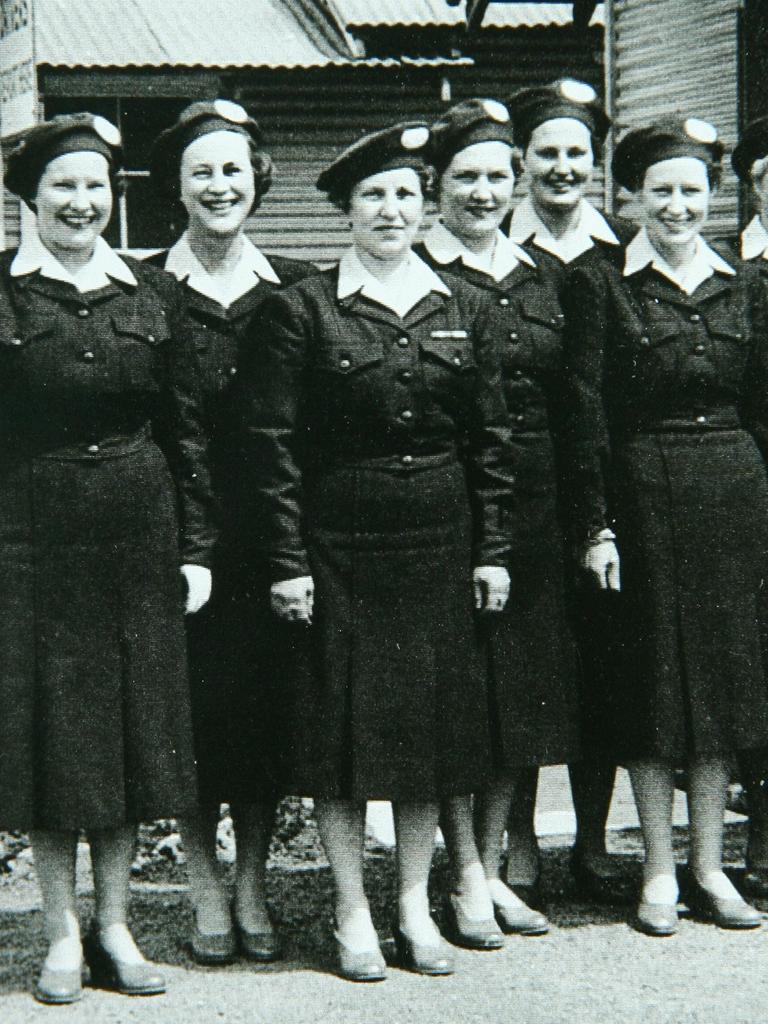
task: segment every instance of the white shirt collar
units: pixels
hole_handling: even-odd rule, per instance
[[[741,259],[750,260],[761,256],[768,261],[768,234],[758,213],[750,222],[741,234]]]
[[[422,260],[413,251],[389,279],[383,282],[370,273],[361,262],[354,246],[343,254],[339,264],[337,291],[337,297],[343,299],[360,292],[367,298],[384,306],[402,318],[420,301],[434,291],[450,296],[451,290],[440,277]]]
[[[443,223],[437,222],[427,233],[422,241],[434,260],[441,264],[449,264],[458,259],[467,267],[478,271],[491,277],[497,282],[508,276],[521,262],[535,268],[535,262],[519,245],[504,235],[501,231],[497,231],[494,245],[490,253],[477,254],[466,247]]]
[[[656,251],[644,226],[627,246],[623,274],[627,276],[636,273],[649,265],[676,285],[690,296],[701,284],[716,272],[733,276],[736,271],[699,236],[696,240],[696,249],[693,260],[689,265],[681,270],[676,270]]]
[[[620,245],[619,240],[602,214],[590,203],[582,198],[580,202],[578,220],[574,228],[561,237],[556,238],[539,216],[530,197],[526,197],[514,210],[511,221],[509,235],[513,242],[522,243],[532,238],[534,243],[540,248],[554,255],[564,263],[569,263],[593,247],[595,239],[611,244]]]
[[[30,229],[25,230],[17,252],[10,266],[11,276],[18,277],[39,271],[41,276],[73,285],[82,294],[108,286],[113,278],[134,287],[138,284],[130,268],[101,236],[97,239],[92,256],[88,263],[74,273],[67,270],[43,243],[35,229],[30,224]]]
[[[209,274],[192,250],[185,232],[169,251],[166,259],[165,268],[179,280],[187,283],[189,287],[227,308],[240,297],[253,289],[260,278],[279,286],[280,280],[267,259],[248,238],[244,237],[240,258],[226,281]]]

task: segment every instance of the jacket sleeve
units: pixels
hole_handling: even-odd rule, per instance
[[[306,353],[311,335],[311,319],[303,312],[299,299],[278,294],[265,301],[250,327],[251,335],[245,346],[249,355],[242,365],[239,395],[240,414],[242,423],[242,462],[245,484],[257,545],[263,552],[272,582],[307,575],[311,572],[303,537],[302,453],[304,436],[303,419]]]
[[[500,333],[494,329],[489,301],[484,298],[479,302],[473,317],[473,334],[475,354],[478,369],[466,451],[467,478],[474,519],[473,566],[487,565],[504,566],[508,563],[512,546],[514,510],[515,457],[502,383]]]
[[[605,477],[610,455],[610,444],[604,403],[605,353],[609,314],[608,284],[601,268],[596,265],[589,268],[574,268],[566,278],[561,295],[564,317],[563,388],[562,392],[563,412],[559,434],[559,460],[562,470],[563,507],[567,528],[573,543],[580,544],[608,524]]]
[[[170,334],[167,346],[166,369],[166,390],[161,399],[162,404],[153,426],[155,435],[165,454],[177,489],[179,525],[179,545],[182,562],[209,567],[217,534],[215,526],[215,508],[208,461],[208,440],[201,389],[201,376],[196,352],[183,331],[182,307],[178,285],[161,271],[156,271],[150,282],[155,292],[160,295]]]
[[[741,413],[744,425],[753,435],[765,462],[768,467],[768,281],[763,274],[750,267],[742,265],[741,273],[746,277],[746,290],[750,324],[750,355],[745,376]]]

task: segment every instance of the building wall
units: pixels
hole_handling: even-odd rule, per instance
[[[728,149],[736,142],[740,116],[739,0],[613,0],[614,104],[617,138],[624,130],[676,110],[714,122]],[[708,232],[718,236],[735,234],[738,222],[739,192],[737,180],[726,163],[722,185],[713,199]],[[631,213],[631,204],[624,211]]]

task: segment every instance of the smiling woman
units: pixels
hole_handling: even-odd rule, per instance
[[[42,1002],[67,1003],[81,998],[83,954],[90,965],[92,983],[134,995],[163,992],[163,976],[143,959],[127,928],[128,879],[137,822],[184,811],[194,800],[194,768],[182,614],[197,612],[210,594],[210,495],[194,361],[176,334],[175,308],[157,270],[118,256],[101,237],[113,207],[113,180],[121,161],[120,133],[103,118],[82,113],[56,117],[26,132],[7,162],[6,183],[37,215],[18,250],[0,259],[0,359],[2,381],[0,504],[9,513],[0,520],[0,704],[14,712],[0,716],[0,822],[31,831],[49,949],[35,992]],[[76,842],[82,828],[91,842],[97,900],[92,932],[81,942],[74,889]]]

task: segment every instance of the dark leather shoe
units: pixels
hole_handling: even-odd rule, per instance
[[[84,941],[85,959],[90,969],[91,983],[94,987],[116,991],[122,994],[140,996],[160,994],[166,992],[166,984],[162,975],[153,964],[147,962],[136,964],[123,962],[112,956],[102,945],[96,932],[92,930]]]
[[[242,927],[239,923],[235,922],[235,929],[237,937],[237,944],[242,955],[248,959],[257,962],[268,963],[277,961],[283,958],[283,951],[274,931],[264,932],[251,932]]]
[[[720,898],[702,887],[692,872],[688,872],[684,899],[693,915],[712,921],[719,927],[725,929],[742,930],[755,929],[762,925],[763,917],[760,912],[740,898]]]
[[[525,905],[517,907],[510,907],[494,902],[494,911],[496,919],[502,932],[506,934],[517,934],[527,936],[534,936],[547,934],[551,928],[549,922],[544,914]]]
[[[479,920],[468,917],[465,913],[461,905],[460,897],[454,894],[449,894],[445,902],[445,916],[448,939],[454,944],[469,949],[483,951],[494,951],[504,948],[504,937],[496,922],[493,918]]]
[[[231,963],[235,960],[237,952],[237,944],[234,931],[232,929],[224,933],[203,933],[196,924],[188,944],[188,950],[193,960],[198,964],[208,966],[223,965]]]
[[[570,863],[570,868],[575,887],[580,896],[599,903],[609,904],[626,902],[629,894],[627,886],[623,879],[618,876],[601,874],[588,864],[578,849],[574,848],[571,854]]]
[[[678,915],[676,905],[653,903],[642,901],[638,904],[632,924],[636,930],[653,937],[668,937],[676,934],[678,927]]]
[[[379,947],[373,950],[359,951],[354,951],[341,940],[338,933],[334,930],[334,937],[336,944],[338,974],[343,978],[350,981],[363,983],[383,981],[386,977],[386,963]]]
[[[446,976],[454,973],[454,958],[445,942],[440,941],[433,945],[416,943],[403,933],[399,926],[394,926],[393,931],[395,944],[400,962],[403,967],[416,973],[431,976]]]
[[[44,965],[36,983],[33,993],[36,1000],[44,1004],[63,1005],[79,1001],[82,997],[82,968],[72,970],[54,969],[49,968]]]

